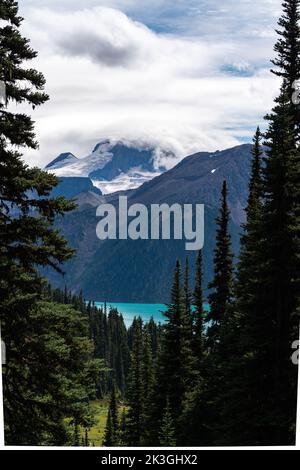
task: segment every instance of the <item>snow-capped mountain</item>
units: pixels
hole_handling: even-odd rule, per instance
[[[56,169],[60,169],[71,164],[76,162],[78,159],[71,153],[62,153],[56,158],[48,164],[48,165],[44,168],[53,170]]]
[[[159,165],[159,159],[164,158],[175,158],[175,155],[171,152],[159,149],[152,146],[142,145],[133,142],[121,141],[106,139],[98,143],[90,154],[82,158],[78,158],[70,153],[65,153],[56,158],[46,166],[47,171],[54,173],[57,177],[89,177],[98,188],[105,194],[121,190],[134,189],[162,173],[166,171],[165,167]]]

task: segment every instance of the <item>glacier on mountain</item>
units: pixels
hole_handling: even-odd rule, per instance
[[[165,166],[160,166],[157,157],[158,155],[168,159],[174,159],[175,165],[175,155],[170,151],[159,149],[152,146],[138,143],[111,139],[106,139],[99,142],[95,147],[91,153],[84,157],[80,158],[75,157],[72,153],[65,153],[56,158],[47,165],[45,169],[59,177],[89,177],[95,186],[99,188],[103,194],[106,194],[118,191],[134,189],[157,176],[166,171]]]

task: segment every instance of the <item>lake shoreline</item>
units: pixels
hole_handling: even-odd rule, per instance
[[[106,308],[108,312],[112,309],[116,309],[123,318],[126,326],[126,327],[130,327],[135,317],[141,317],[144,322],[148,322],[152,319],[157,323],[165,323],[166,319],[164,312],[166,312],[168,308],[167,304],[153,303],[154,304],[144,303],[115,302],[98,302],[94,301],[93,304],[97,307],[102,309]],[[209,307],[206,303],[203,308],[208,311]]]

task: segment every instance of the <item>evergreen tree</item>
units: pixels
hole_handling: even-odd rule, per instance
[[[231,252],[231,239],[229,231],[230,214],[227,202],[227,185],[224,180],[222,191],[220,214],[216,221],[217,222],[216,245],[214,261],[214,279],[208,287],[214,290],[209,296],[210,310],[205,319],[207,326],[207,333],[205,339],[207,351],[204,357],[203,352],[203,310],[202,287],[202,258],[200,253],[198,257],[196,271],[196,292],[195,301],[200,320],[197,340],[196,344],[198,353],[198,365],[200,372],[196,386],[188,390],[182,415],[183,431],[181,438],[183,445],[210,445],[214,443],[221,424],[220,420],[222,415],[223,401],[224,377],[226,373],[226,364],[230,356],[232,339],[233,293],[233,256]]]
[[[264,316],[270,319],[273,327],[272,348],[273,365],[269,384],[272,388],[269,393],[274,404],[269,421],[271,431],[267,439],[272,438],[275,443],[292,443],[295,439],[294,427],[297,401],[297,383],[298,369],[291,363],[290,356],[291,345],[299,336],[300,249],[300,153],[299,149],[300,135],[300,116],[299,107],[292,102],[292,92],[295,81],[300,80],[300,17],[299,0],[283,2],[283,14],[279,21],[279,38],[275,46],[277,57],[274,62],[275,68],[274,73],[282,78],[282,86],[271,115],[267,116],[269,126],[266,136],[266,143],[269,149],[264,174],[264,208],[261,229],[263,242],[262,246],[265,256],[261,268],[262,282],[259,287],[257,298]]]
[[[76,422],[74,425],[74,429],[73,444],[74,447],[80,447],[80,433],[79,426]]]
[[[174,420],[173,420],[170,408],[169,400],[167,398],[167,402],[165,410],[163,416],[160,434],[160,445],[163,447],[175,447],[176,445],[176,441],[174,424]]]
[[[197,370],[195,358],[192,351],[192,346],[190,322],[187,319],[185,304],[184,292],[182,284],[180,262],[177,261],[175,270],[174,279],[171,295],[171,301],[165,314],[167,321],[163,331],[161,349],[158,356],[155,378],[155,383],[148,425],[149,438],[151,445],[159,445],[159,434],[162,423],[162,418],[166,405],[167,396],[169,397],[170,409],[174,417],[176,416],[174,423],[176,433],[179,433],[180,425],[180,418],[186,394],[188,390],[197,380]]]
[[[153,388],[154,376],[153,354],[151,344],[151,340],[149,332],[148,325],[145,325],[143,332],[143,352],[142,373],[143,393],[145,404],[147,402],[151,394]]]
[[[69,259],[73,252],[69,249],[65,240],[53,227],[55,218],[74,208],[74,204],[67,201],[63,198],[50,198],[50,192],[58,183],[58,179],[52,175],[35,168],[29,168],[22,160],[21,150],[25,148],[36,149],[33,121],[29,115],[15,111],[15,105],[28,104],[34,108],[46,102],[48,98],[44,91],[45,80],[42,74],[27,66],[28,61],[35,59],[37,54],[19,31],[23,20],[18,14],[18,3],[12,0],[3,0],[0,5],[0,79],[6,86],[6,103],[0,103],[0,261],[0,317],[3,337],[11,356],[4,378],[4,400],[6,428],[6,441],[12,444],[23,443],[31,444],[38,443],[45,439],[47,423],[49,439],[57,443],[66,442],[66,435],[61,422],[61,408],[54,403],[46,403],[41,400],[43,379],[45,372],[42,373],[41,362],[44,369],[48,369],[45,365],[50,358],[44,348],[41,334],[42,326],[33,320],[37,306],[36,302],[42,298],[43,281],[39,274],[39,268],[49,266],[61,272],[61,263]],[[37,364],[32,360],[29,342],[33,336],[46,357],[37,356]],[[52,421],[52,415],[56,406],[60,410],[57,414],[57,420]],[[40,388],[36,387],[39,379],[41,384]],[[32,330],[33,324],[37,330]],[[32,405],[28,406],[28,399]],[[45,322],[50,320],[46,317]]]
[[[75,206],[63,198],[49,199],[51,189],[58,184],[58,179],[48,173],[35,168],[29,168],[22,160],[20,152],[16,150],[25,147],[33,149],[37,148],[31,117],[24,114],[12,113],[9,109],[10,104],[28,104],[34,107],[45,103],[49,97],[44,93],[45,81],[43,75],[31,68],[21,66],[34,58],[38,55],[31,48],[27,39],[23,38],[19,31],[22,21],[18,14],[18,3],[12,0],[1,1],[0,18],[3,22],[0,29],[0,80],[6,84],[7,109],[0,102],[0,171],[1,175],[0,188],[0,229],[1,253],[0,264],[1,298],[6,298],[9,291],[20,288],[20,285],[25,287],[27,292],[30,282],[34,283],[38,277],[36,269],[37,265],[45,266],[49,265],[60,271],[60,263],[69,258],[72,253],[66,242],[52,226],[55,217],[71,209]]]
[[[118,431],[118,408],[116,396],[116,390],[114,385],[111,393],[110,406],[112,422],[113,427],[115,435],[117,435]]]
[[[45,290],[45,295],[49,301],[71,305],[82,313],[83,317],[87,319],[88,325],[89,337],[93,343],[94,347],[94,358],[104,360],[106,368],[103,368],[96,385],[97,389],[97,398],[103,398],[112,392],[114,385],[114,378],[116,383],[116,388],[123,394],[129,366],[129,349],[127,343],[127,331],[122,316],[115,310],[111,310],[107,316],[105,309],[99,308],[92,302],[86,304],[81,293],[78,295],[73,295],[66,288],[63,292],[58,289],[53,289],[48,285]],[[152,331],[155,332],[157,328],[153,321]]]
[[[296,87],[296,83],[299,79],[300,61],[300,28],[299,23],[300,19],[299,6],[299,0],[287,0],[282,3],[283,13],[278,22],[279,27],[276,31],[279,37],[275,45],[274,50],[277,54],[276,58],[270,61],[276,66],[271,72],[282,79],[282,92],[287,96],[287,105],[291,119],[293,128],[293,135],[298,145],[299,144],[300,124],[299,126],[300,116],[300,108],[292,102],[293,93]]]
[[[123,396],[125,393],[127,376],[129,371],[130,357],[126,327],[123,319],[116,309],[111,309],[108,315],[107,324],[107,335],[108,339],[107,350],[107,365],[113,370],[112,383],[116,382],[116,383]]]
[[[142,376],[143,398],[143,404],[141,420],[141,444],[147,444],[148,440],[148,428],[147,424],[150,417],[149,413],[151,408],[151,403],[153,395],[154,379],[154,363],[153,354],[149,329],[148,323],[144,328],[143,333],[143,347],[142,370]]]
[[[128,394],[128,399],[127,428],[128,446],[140,446],[141,442],[143,427],[144,397],[143,368],[143,345],[142,322],[141,318],[135,318],[132,327],[133,341],[131,361],[131,366],[129,375]]]
[[[119,432],[119,438],[120,446],[124,446],[126,445],[127,427],[126,411],[125,408],[123,408],[121,418]]]
[[[222,414],[224,381],[226,366],[232,347],[232,332],[231,327],[233,319],[233,256],[231,250],[231,239],[229,231],[230,214],[227,202],[228,191],[226,182],[224,181],[222,190],[220,214],[216,221],[217,225],[216,244],[214,262],[214,278],[209,287],[212,291],[209,296],[210,310],[205,319],[207,326],[207,334],[205,338],[207,351],[204,357],[202,342],[201,360],[198,362],[201,372],[196,388],[189,391],[187,398],[183,415],[184,429],[183,439],[185,443],[194,443],[195,435],[201,440],[201,445],[213,444],[220,426],[220,419]],[[196,277],[196,289],[198,286],[198,305],[202,299],[201,282],[201,254],[198,259]],[[199,306],[201,315],[203,315],[203,307]],[[203,323],[199,324],[203,329]]]
[[[112,420],[111,411],[109,408],[107,419],[106,426],[104,434],[103,445],[105,447],[113,447],[114,445],[114,437],[115,439],[114,433]]]
[[[155,357],[160,346],[161,334],[161,326],[156,324],[153,318],[154,317],[151,317],[149,323],[148,321],[147,327],[150,337],[151,342],[151,346],[153,357]]]
[[[192,329],[192,293],[190,287],[190,272],[189,259],[190,258],[186,257],[185,271],[184,280],[184,292],[185,308],[187,317],[187,321],[189,321],[191,325],[191,331]]]
[[[203,357],[204,343],[204,310],[203,303],[204,305],[203,292],[203,282],[202,259],[202,251],[199,251],[196,262],[196,276],[195,283],[194,298],[195,310],[193,314],[193,338],[194,350],[199,366]]]
[[[89,447],[89,444],[88,431],[89,430],[85,429],[85,433],[84,444],[85,447]]]
[[[253,140],[251,171],[248,200],[246,210],[247,220],[243,227],[243,232],[241,238],[241,246],[235,290],[237,297],[234,307],[234,312],[230,326],[230,354],[222,368],[223,375],[222,408],[219,414],[220,418],[217,431],[214,438],[216,443],[220,445],[227,445],[242,442],[243,434],[248,434],[248,427],[243,425],[247,421],[248,405],[247,400],[253,390],[253,384],[257,381],[256,399],[256,406],[259,407],[260,395],[259,389],[260,385],[255,377],[249,380],[247,369],[247,362],[256,348],[260,334],[261,323],[255,300],[255,294],[259,280],[260,270],[261,254],[258,249],[260,242],[259,228],[262,216],[262,191],[263,187],[262,168],[263,150],[261,144],[262,136],[258,127]],[[252,327],[256,329],[255,333],[251,331]],[[247,317],[247,311],[252,316]],[[251,318],[251,329],[249,322]]]
[[[254,136],[253,141],[252,156],[251,173],[249,187],[249,192],[247,208],[246,207],[247,222],[245,226],[245,232],[247,232],[251,227],[252,222],[260,219],[261,214],[262,202],[262,162],[263,150],[261,144],[262,139],[262,135],[259,127],[258,127]]]
[[[290,361],[291,345],[298,336],[299,320],[298,316],[300,284],[299,276],[300,226],[299,221],[300,211],[299,110],[292,101],[293,83],[300,78],[300,59],[299,0],[283,2],[283,14],[279,21],[279,38],[275,46],[277,57],[273,62],[276,68],[273,72],[282,78],[282,85],[271,114],[267,116],[269,126],[266,134],[267,158],[263,167],[262,208],[256,203],[253,210],[248,211],[247,233],[242,240],[242,254],[239,277],[241,283],[248,271],[248,279],[238,292],[238,312],[241,318],[242,336],[239,344],[241,355],[236,372],[240,380],[235,383],[234,394],[240,386],[240,394],[233,414],[248,423],[240,432],[237,420],[233,418],[231,427],[232,437],[231,442],[238,442],[242,444],[275,445],[293,444],[295,437],[295,429],[297,394],[297,369]],[[246,259],[244,255],[251,251],[250,268],[245,267]],[[254,202],[259,200],[254,196]],[[261,211],[261,217],[256,215]],[[255,237],[255,243],[251,244]]]
[[[240,331],[239,335],[243,335],[241,343],[245,346],[250,339],[245,329],[246,327],[243,322],[243,312],[248,312],[255,311],[256,307],[255,302],[255,293],[259,282],[261,254],[258,245],[260,241],[260,236],[259,229],[262,218],[262,213],[263,205],[262,198],[263,194],[262,161],[263,153],[261,145],[262,136],[258,127],[253,140],[252,159],[248,201],[246,209],[247,220],[243,228],[243,232],[241,238],[241,247],[238,267],[236,293],[237,291],[237,303],[236,307],[239,318],[237,323]]]
[[[300,79],[300,33],[299,24],[300,18],[299,1],[290,1],[283,4],[284,12],[279,22],[281,36],[275,47],[279,57],[274,62],[277,67],[275,73],[283,78],[283,84],[272,114],[268,116],[269,128],[266,136],[269,149],[264,176],[264,209],[261,229],[262,233],[264,254],[264,263],[261,269],[262,280],[257,297],[261,301],[261,311],[266,318],[271,319],[272,330],[274,333],[271,352],[273,358],[272,377],[269,383],[270,391],[273,401],[273,413],[276,419],[270,417],[271,434],[266,439],[272,438],[275,443],[293,443],[295,438],[294,426],[296,413],[297,395],[297,368],[290,362],[290,348],[294,340],[298,338],[299,330],[299,318],[300,264],[300,159],[299,145],[300,121],[299,109],[291,102],[291,91],[294,81]]]
[[[208,332],[208,345],[212,350],[220,352],[220,347],[222,335],[225,331],[225,326],[231,311],[233,296],[233,257],[231,249],[231,237],[229,232],[230,214],[227,202],[228,191],[226,181],[224,181],[222,191],[220,215],[216,220],[217,224],[216,247],[214,261],[214,278],[208,287],[213,290],[209,296],[210,311],[206,318],[209,323]]]
[[[75,440],[70,435],[66,420],[71,421],[75,426],[90,427],[92,414],[89,404],[90,400],[95,399],[95,384],[103,366],[103,362],[92,360],[93,347],[87,336],[87,325],[84,318],[70,306],[44,302],[40,302],[32,307],[28,321],[24,327],[26,332],[26,339],[19,348],[19,331],[8,343],[9,358],[3,372],[4,418],[5,424],[5,437],[7,445],[66,445]],[[80,437],[75,443],[80,444]],[[20,354],[24,360],[20,362]]]
[[[106,447],[116,447],[119,443],[119,430],[118,411],[118,407],[117,403],[115,386],[113,386],[111,394],[109,407],[107,420],[103,444]]]

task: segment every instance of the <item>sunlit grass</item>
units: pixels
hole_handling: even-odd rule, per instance
[[[103,444],[103,439],[105,430],[108,411],[109,403],[109,399],[104,399],[102,400],[98,400],[91,403],[91,407],[94,414],[94,419],[95,423],[88,431],[88,438],[90,446],[101,447]],[[85,438],[85,430],[82,430],[81,437]]]
[[[106,399],[98,400],[91,402],[91,408],[94,416],[94,424],[88,431],[88,439],[90,447],[102,447],[106,425],[107,418],[109,405],[109,398]],[[127,410],[127,408],[123,403],[119,403],[119,419],[123,409]],[[81,445],[84,445],[85,435],[85,429],[82,428],[80,434],[82,441]]]

